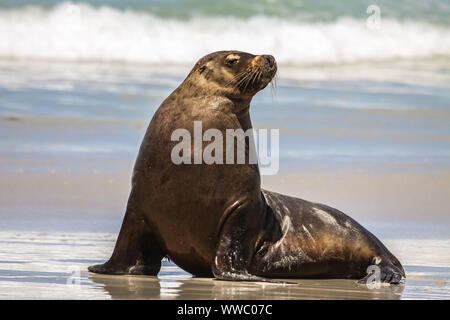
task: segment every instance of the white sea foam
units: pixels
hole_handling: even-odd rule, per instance
[[[122,11],[107,7],[94,8],[86,4],[76,5],[69,3],[64,3],[51,9],[32,7],[9,10],[0,10],[0,58],[87,61],[164,64],[169,63],[190,64],[205,54],[216,50],[235,49],[257,53],[270,53],[276,56],[279,63],[294,64],[355,62],[399,58],[427,58],[437,56],[450,56],[450,28],[436,26],[418,22],[405,22],[383,19],[379,30],[367,29],[365,20],[342,18],[336,22],[324,23],[315,23],[281,19],[273,17],[255,16],[245,20],[229,17],[198,17],[187,20],[164,19],[150,14],[131,11]]]

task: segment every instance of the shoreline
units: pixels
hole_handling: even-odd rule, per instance
[[[0,299],[184,299],[188,300],[211,299],[244,299],[248,300],[269,299],[360,299],[448,299],[450,292],[450,266],[447,262],[450,252],[450,239],[429,241],[387,240],[386,245],[394,251],[404,263],[407,275],[405,283],[398,285],[383,285],[378,289],[372,289],[356,283],[354,279],[291,279],[296,285],[282,285],[252,282],[221,281],[210,278],[195,278],[170,262],[164,260],[162,268],[157,277],[145,276],[116,276],[87,273],[87,266],[105,261],[111,253],[115,242],[116,235],[108,233],[30,232],[10,232],[0,231],[0,242],[3,248],[0,252],[0,289]],[[419,263],[432,256],[441,259],[426,265]],[[413,255],[417,260],[410,260]]]
[[[450,201],[447,190],[450,190],[450,170],[446,169],[434,172],[404,172],[400,173],[391,171],[373,172],[369,170],[357,171],[351,169],[325,172],[315,170],[292,174],[281,174],[273,176],[262,176],[262,187],[275,192],[295,196],[313,202],[321,203],[337,208],[358,221],[362,219],[370,220],[423,221],[450,221],[449,215]],[[68,162],[62,159],[57,161],[31,159],[19,161],[17,159],[3,160],[4,168],[7,160],[11,167],[9,171],[0,172],[0,179],[7,182],[0,185],[0,217],[7,217],[12,211],[17,214],[30,215],[40,213],[44,215],[70,211],[82,215],[89,214],[100,217],[122,214],[130,191],[133,162],[126,159],[106,160],[102,157],[98,159],[87,157]],[[40,166],[40,170],[29,170]]]

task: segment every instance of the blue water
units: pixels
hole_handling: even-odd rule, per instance
[[[381,9],[384,17],[403,20],[420,20],[436,24],[449,25],[450,5],[450,0],[399,0],[395,1],[383,0],[374,1],[368,0],[348,0],[344,1],[324,0],[259,0],[247,1],[235,0],[221,1],[199,0],[125,0],[72,0],[74,4],[86,3],[96,7],[103,7],[107,6],[121,10],[131,10],[141,12],[148,12],[162,17],[169,18],[183,19],[198,16],[231,16],[245,19],[253,16],[262,15],[294,19],[302,19],[306,21],[322,22],[333,21],[341,17],[361,18],[365,16],[367,8],[371,5],[378,5]],[[62,3],[64,1],[56,0],[1,0],[0,8],[19,8],[32,5],[50,8]]]
[[[254,98],[251,110],[255,128],[280,128],[281,168],[301,167],[310,164],[327,166],[331,163],[344,164],[416,164],[428,169],[450,165],[450,0],[378,1],[381,21],[378,29],[372,29],[367,23],[370,16],[367,10],[372,1],[293,0],[221,1],[192,0],[148,1],[109,1],[1,0],[0,8],[0,116],[16,119],[0,126],[0,152],[32,157],[51,154],[72,156],[115,157],[133,160],[148,122],[159,105],[184,78],[193,64],[204,54],[220,49],[237,49],[254,53],[269,53],[275,56],[279,64],[278,86],[275,91],[266,89]],[[33,126],[26,130],[20,124],[21,118],[54,119],[49,122],[35,124],[41,128],[38,134]],[[94,123],[97,130],[91,132],[89,125]]]
[[[276,128],[280,130],[280,155],[281,171],[291,171],[296,168],[314,165],[415,164],[427,170],[450,165],[450,92],[448,79],[438,84],[408,83],[400,77],[396,80],[356,79],[350,75],[343,80],[331,75],[321,69],[323,79],[312,79],[306,75],[307,69],[299,70],[293,74],[305,74],[296,78],[280,76],[275,91],[267,88],[255,96],[250,110],[255,128]],[[108,65],[53,64],[52,68],[40,63],[27,64],[19,63],[9,63],[0,68],[0,116],[10,120],[0,126],[0,152],[4,154],[12,153],[35,158],[48,155],[72,157],[102,157],[108,159],[127,159],[133,162],[147,125],[159,105],[184,78],[190,68],[181,68],[164,73],[151,67]],[[21,125],[21,119],[52,120],[48,122],[37,121],[35,126]],[[447,66],[443,63],[439,70],[446,74]],[[432,79],[443,74],[431,73],[427,75]],[[14,81],[7,77],[15,73]]]

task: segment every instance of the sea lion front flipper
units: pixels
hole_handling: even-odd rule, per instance
[[[233,211],[227,218],[220,232],[218,245],[215,257],[212,266],[213,275],[219,280],[240,281],[247,281],[266,282],[282,284],[298,284],[287,282],[262,277],[250,274],[248,270],[254,251],[255,238],[258,234],[257,228],[261,226],[254,224],[259,219],[252,219],[253,213],[256,208],[246,205],[242,205]]]
[[[138,218],[138,216],[129,204],[117,241],[111,258],[105,263],[100,265],[94,265],[87,268],[91,272],[103,274],[128,275],[149,275],[156,276],[161,267],[161,261],[164,255],[154,238],[144,220]]]

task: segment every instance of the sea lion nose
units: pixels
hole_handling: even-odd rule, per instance
[[[271,69],[274,66],[275,62],[275,58],[271,55],[263,55],[262,57],[264,58],[266,62],[269,66]]]

